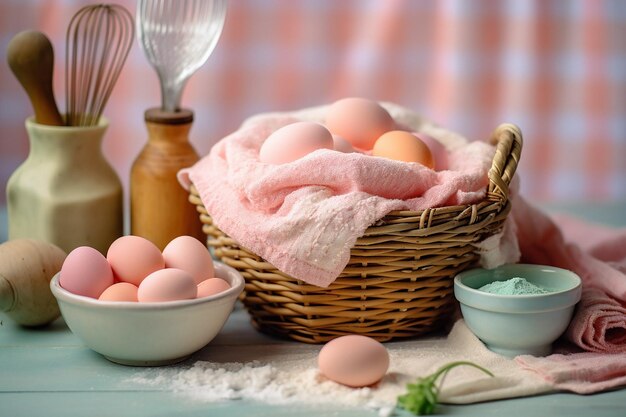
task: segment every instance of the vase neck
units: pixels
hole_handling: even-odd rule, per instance
[[[26,126],[28,133],[30,144],[30,152],[29,156],[38,159],[42,158],[51,159],[64,159],[69,161],[86,158],[96,158],[101,157],[102,153],[101,146],[104,134],[107,127],[106,125],[91,127],[54,127],[27,122]]]

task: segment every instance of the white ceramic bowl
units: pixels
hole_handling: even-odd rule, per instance
[[[544,356],[550,353],[552,343],[566,330],[572,317],[574,308],[581,296],[581,279],[571,271],[548,266],[524,264],[509,264],[491,270],[481,269],[474,269],[460,273],[454,278],[454,295],[460,303],[462,313],[467,326],[491,350],[506,356],[512,357],[522,354]],[[544,294],[510,295],[501,295],[480,291],[479,288],[494,281],[504,281],[516,277],[522,277],[534,284],[551,291]]]
[[[210,342],[222,328],[232,310],[237,298],[244,288],[244,279],[237,270],[216,261],[215,266],[216,276],[225,280],[231,285],[230,289],[215,295],[198,299],[147,303],[102,301],[70,293],[59,285],[59,273],[50,282],[52,292],[57,299],[62,315],[71,331],[89,347],[114,362],[127,365],[140,366],[156,366],[176,363],[184,359]]]

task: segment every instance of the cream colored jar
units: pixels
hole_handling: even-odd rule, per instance
[[[103,156],[101,143],[109,122],[102,117],[98,126],[89,127],[49,126],[35,123],[33,117],[26,119],[26,128],[30,143],[30,151],[26,160],[12,175],[7,184],[8,222],[9,239],[22,238],[36,238],[53,243],[68,253],[77,246],[92,246],[105,255],[110,244],[123,233],[123,195],[121,183],[116,173]]]

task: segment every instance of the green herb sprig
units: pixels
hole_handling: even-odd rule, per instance
[[[438,397],[443,381],[450,370],[458,366],[465,365],[474,367],[484,372],[492,377],[494,376],[490,371],[476,364],[466,361],[459,361],[446,364],[430,375],[417,379],[416,383],[411,383],[407,385],[408,392],[398,397],[398,406],[407,410],[416,415],[428,415],[433,414],[438,401]],[[436,383],[440,376],[442,377],[441,382],[438,387]]]

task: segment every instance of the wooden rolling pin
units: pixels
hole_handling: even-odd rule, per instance
[[[40,240],[30,239],[16,239],[0,244],[0,310],[19,324],[26,326],[40,326],[55,320],[60,314],[59,308],[55,298],[51,292],[49,282],[56,273],[60,271],[66,256],[65,252],[56,246]]]

